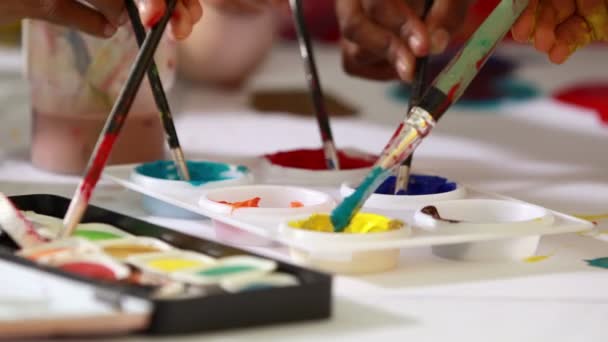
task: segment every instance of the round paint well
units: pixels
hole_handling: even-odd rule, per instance
[[[302,217],[299,221],[295,220],[283,222],[280,226],[279,230],[281,238],[291,242],[296,246],[311,246],[311,248],[301,247],[290,247],[290,253],[294,261],[300,264],[333,273],[354,274],[377,273],[392,270],[398,266],[399,254],[399,249],[387,249],[370,251],[344,252],[339,249],[341,244],[365,244],[372,241],[381,241],[398,239],[408,237],[411,233],[411,229],[402,222],[385,218],[393,223],[392,229],[379,232],[372,230],[368,233],[341,233],[309,230],[297,228],[302,220],[307,220],[311,217]],[[378,215],[366,213],[358,213],[353,220],[356,220],[358,215]],[[330,216],[329,212],[321,215]],[[349,230],[348,226],[345,231]]]
[[[208,256],[197,253],[184,251],[175,251],[137,255],[127,257],[126,261],[131,264],[145,271],[158,274],[169,274],[183,271],[199,269],[213,265],[216,263],[215,259]]]
[[[389,216],[404,219],[411,217],[412,212],[430,203],[448,200],[461,199],[465,197],[466,191],[464,187],[443,177],[431,175],[426,175],[412,174],[410,178],[410,184],[408,188],[408,194],[395,195],[394,190],[396,177],[392,176],[387,179],[375,193],[371,195],[365,203],[364,208],[368,211],[375,212]],[[343,198],[351,195],[356,190],[352,183],[344,183],[341,187],[340,191]]]
[[[274,271],[277,266],[276,262],[255,257],[245,256],[236,256],[219,259],[217,263],[205,268],[184,272],[175,273],[174,278],[187,283],[202,285],[217,284],[224,281],[233,280],[244,280],[256,279]]]
[[[490,199],[466,199],[433,203],[416,212],[414,216],[415,227],[432,232],[478,234],[479,241],[458,244],[433,246],[432,250],[435,255],[449,259],[475,261],[500,260],[519,260],[535,254],[540,239],[538,235],[524,235],[527,230],[541,226],[550,226],[554,220],[553,214],[544,208],[522,202]],[[492,233],[499,232],[519,232],[524,236],[504,239],[492,239]]]
[[[339,151],[341,166],[341,170],[326,170],[323,152],[321,149],[299,149],[297,150],[283,151],[263,156],[260,169],[261,177],[266,183],[317,186],[323,186],[338,185],[346,181],[359,181],[365,177],[377,159],[377,156],[366,153],[353,149],[345,149]]]
[[[206,189],[248,184],[252,183],[252,175],[246,167],[236,165],[206,161],[187,161],[192,180],[188,182],[180,180],[175,165],[172,161],[157,161],[136,166],[130,176],[134,183],[157,193],[185,198],[198,198]],[[188,219],[197,219],[201,216],[191,212],[174,206],[149,196],[144,195],[142,203],[145,209],[152,214],[158,216]]]
[[[273,273],[254,279],[228,279],[221,282],[221,287],[227,291],[233,293],[253,291],[262,290],[280,287],[297,286],[299,283],[298,279],[294,276],[289,274],[276,272],[278,273]]]
[[[109,281],[115,281],[127,278],[129,276],[130,272],[126,266],[111,259],[102,254],[88,254],[62,259],[52,264],[54,266],[64,271],[80,275],[81,276],[98,280]]]
[[[264,185],[253,185],[249,186],[231,187],[209,190],[201,197],[199,204],[201,208],[212,213],[230,217],[248,223],[269,229],[270,235],[280,223],[291,218],[307,215],[317,212],[324,212],[332,209],[335,205],[334,200],[328,194],[318,191],[292,186]],[[269,245],[270,241],[254,234],[249,233],[231,225],[223,223],[219,220],[213,220],[217,238],[234,244],[245,245]],[[219,202],[237,203],[251,200],[259,197],[258,207],[248,207],[236,208],[228,204],[224,204]]]
[[[146,237],[136,237],[132,238],[113,240],[111,240],[100,244],[100,245],[104,253],[118,260],[124,260],[131,256],[162,252],[172,250],[173,247],[162,241],[157,239]]]

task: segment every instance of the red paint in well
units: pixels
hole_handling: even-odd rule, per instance
[[[89,262],[71,262],[62,264],[59,268],[65,271],[77,274],[86,277],[101,280],[112,281],[116,281],[117,279],[116,275],[113,270],[103,265]]]
[[[289,151],[279,152],[265,156],[265,158],[275,165],[286,167],[311,170],[326,170],[327,166],[325,161],[324,154],[322,149],[301,149]],[[341,169],[346,170],[365,168],[373,166],[376,160],[375,156],[363,157],[350,155],[342,151],[338,151],[338,156]]]
[[[600,119],[604,124],[608,124],[608,83],[589,83],[587,84],[581,84],[570,87],[557,92],[552,96],[557,100],[566,103],[579,106],[586,108],[591,109],[596,111]]]

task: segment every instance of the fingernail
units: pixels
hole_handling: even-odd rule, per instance
[[[103,33],[105,37],[110,37],[114,35],[117,29],[113,25],[107,24],[106,25],[104,28]]]
[[[422,51],[422,41],[418,35],[413,34],[408,38],[408,42],[410,47],[416,54],[421,54],[425,52]]]
[[[407,81],[409,68],[406,62],[402,59],[398,59],[396,64],[397,68],[397,71],[402,79]]]
[[[444,29],[439,29],[431,33],[431,52],[434,54],[439,54],[445,51],[448,45],[450,36],[448,32]]]

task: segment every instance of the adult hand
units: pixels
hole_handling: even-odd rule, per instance
[[[461,28],[472,0],[436,0],[424,23],[420,18],[425,0],[336,0],[336,10],[342,33],[343,65],[346,72],[356,76],[378,80],[400,79],[404,81],[411,81],[414,75],[415,59],[430,54],[438,54],[445,50],[452,36]]]
[[[252,15],[257,14],[263,11],[267,7],[272,5],[276,5],[282,2],[286,2],[288,0],[204,0],[204,3],[211,5],[226,13],[238,15]]]
[[[513,38],[517,41],[525,43],[532,42],[537,50],[547,54],[553,63],[564,63],[575,50],[594,41],[608,41],[608,0],[531,0],[527,8],[512,28]]]
[[[2,0],[0,4],[0,23],[29,18],[45,20],[58,24],[73,27],[93,35],[103,37],[111,37],[117,29],[128,21],[123,0],[88,0],[84,1],[72,0]],[[200,18],[202,14],[202,9],[198,0],[179,0],[171,22],[170,31],[176,39],[184,39],[191,31],[193,26]],[[149,26],[154,25],[162,16],[166,7],[165,0],[139,0],[138,3],[144,23]]]

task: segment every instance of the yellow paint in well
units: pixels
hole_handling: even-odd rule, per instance
[[[163,259],[157,259],[147,262],[147,266],[156,270],[166,272],[173,272],[203,267],[207,265],[207,264],[199,260],[192,259],[174,258],[165,258]]]
[[[387,232],[401,228],[405,225],[402,221],[390,219],[384,216],[370,213],[357,213],[353,218],[348,226],[344,229],[343,233],[360,234],[364,234],[380,232]],[[322,232],[334,233],[334,228],[332,224],[330,215],[324,214],[315,214],[303,220],[289,222],[288,225],[293,228]]]

